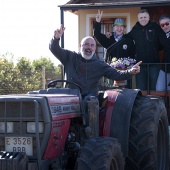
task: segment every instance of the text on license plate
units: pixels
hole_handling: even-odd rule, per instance
[[[29,156],[32,156],[33,154],[33,146],[32,137],[5,137],[5,151],[12,152],[27,152],[25,153]]]

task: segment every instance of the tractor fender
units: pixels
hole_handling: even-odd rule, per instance
[[[135,99],[138,94],[142,95],[141,91],[138,89],[118,89],[114,90],[106,90],[104,96],[107,96],[107,105],[105,121],[104,126],[103,135],[112,137],[117,138],[121,145],[121,147],[124,157],[126,157],[128,153],[128,149],[129,131],[131,115],[132,110]]]

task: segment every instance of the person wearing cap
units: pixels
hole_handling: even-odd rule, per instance
[[[103,11],[98,10],[98,12],[96,16],[96,21],[94,24],[94,36],[101,46],[103,46],[106,50],[106,52],[105,61],[110,63],[113,57],[120,58],[125,58],[129,57],[134,59],[136,54],[135,47],[133,40],[130,38],[125,38],[124,34],[125,28],[126,26],[124,21],[122,18],[118,18],[114,21],[113,28],[113,34],[109,39],[105,36],[106,35],[101,33],[101,20],[103,13]]]
[[[163,31],[164,31],[161,35],[160,37],[161,41],[163,44],[163,59],[162,63],[170,63],[170,16],[166,14],[164,14],[160,16],[159,20],[159,24]],[[161,65],[161,69],[159,73],[159,75],[157,81],[156,87],[156,91],[163,91],[167,89],[168,90],[170,90],[170,64],[165,64],[167,65]],[[166,80],[165,78],[166,76]],[[168,85],[165,85],[166,84]]]

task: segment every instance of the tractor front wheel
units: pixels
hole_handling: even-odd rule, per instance
[[[124,161],[120,145],[116,139],[109,137],[97,137],[95,138],[91,138],[87,140],[80,150],[78,156],[76,164],[76,170],[123,170],[124,168]]]

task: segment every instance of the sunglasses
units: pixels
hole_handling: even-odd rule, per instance
[[[166,24],[167,27],[169,24],[169,22],[165,22],[165,23],[159,25],[163,28]]]

